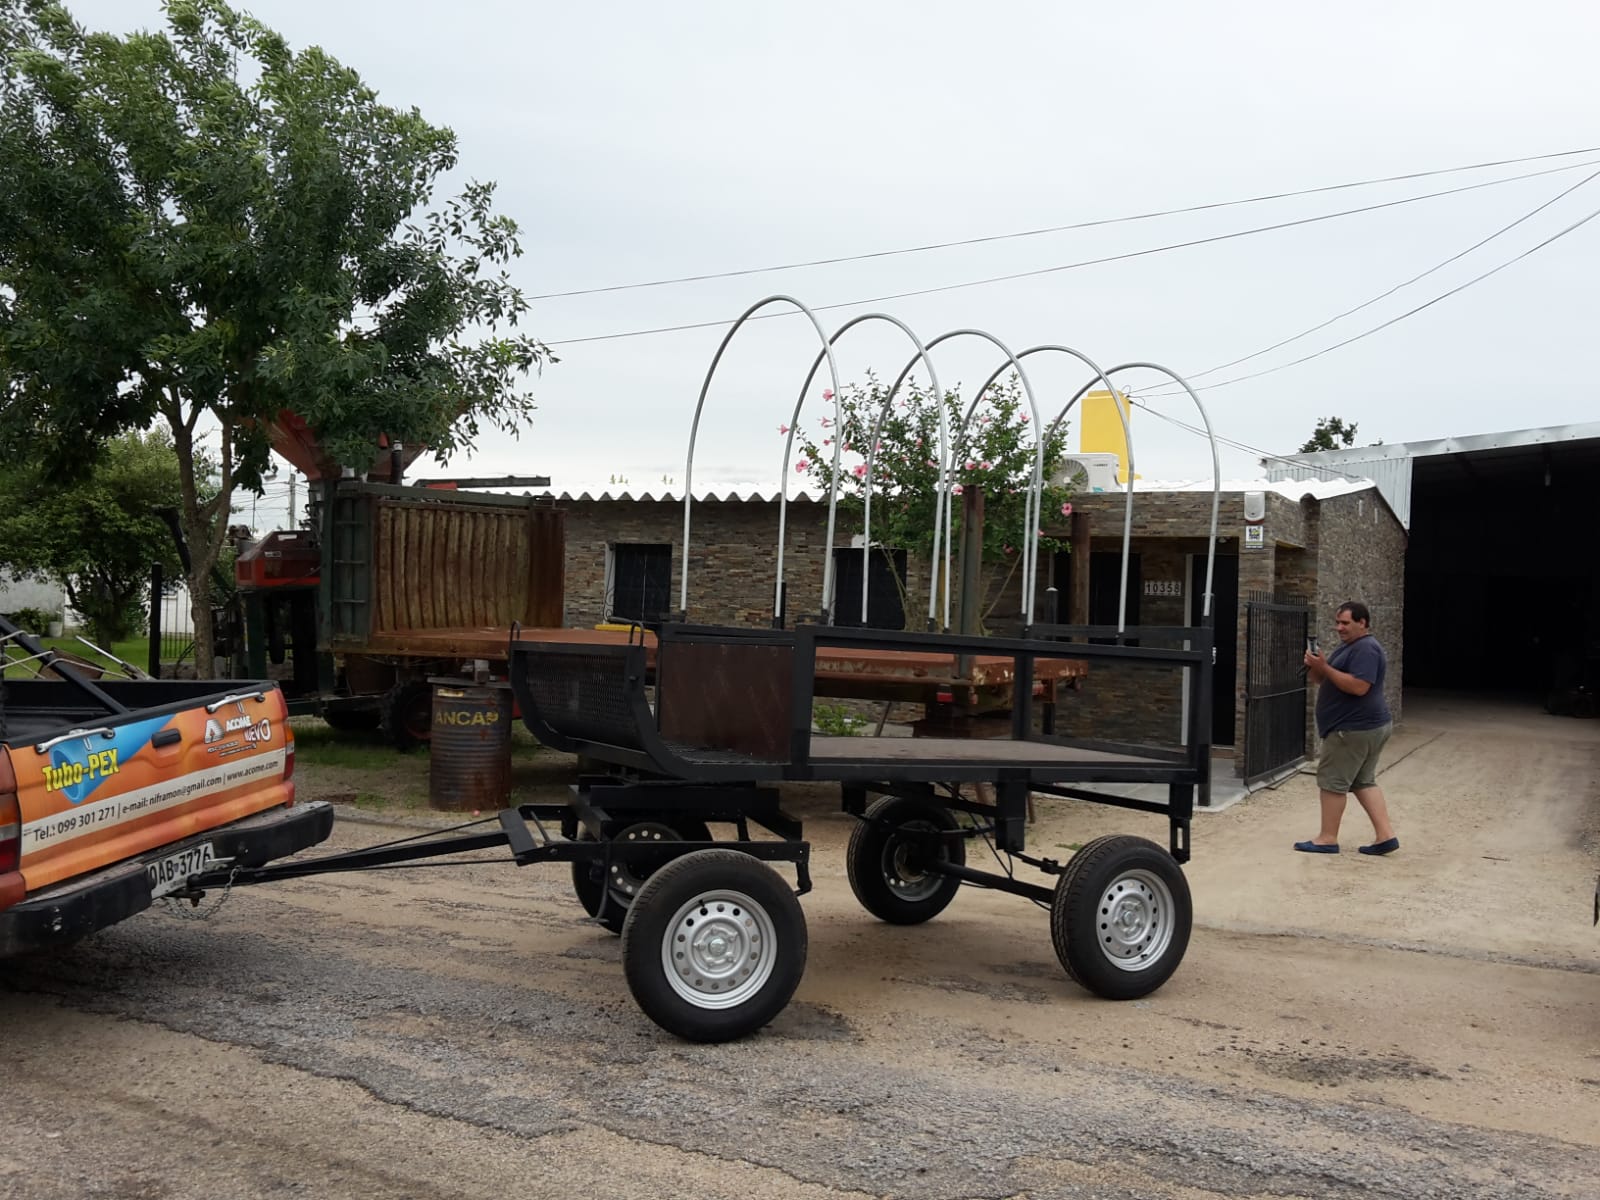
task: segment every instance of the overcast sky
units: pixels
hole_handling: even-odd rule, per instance
[[[397,106],[413,106],[459,135],[462,175],[499,181],[499,207],[521,223],[525,253],[512,270],[529,295],[892,250],[1600,144],[1594,77],[1600,5],[1583,1],[1304,4],[1151,0],[1135,5],[917,0],[787,3],[505,3],[492,0],[258,0],[243,6],[298,46],[321,44]],[[635,491],[679,480],[695,398],[727,323],[754,301],[784,291],[815,307],[1045,268],[1596,159],[1595,154],[1171,217],[802,270],[535,302],[531,330],[561,356],[536,384],[540,409],[518,443],[490,439],[449,467],[459,474],[546,473],[560,490],[626,476]],[[927,340],[956,327],[985,328],[1014,348],[1064,342],[1104,364],[1151,358],[1188,375],[1249,354],[1365,301],[1452,256],[1598,170],[1596,165],[1335,220],[1113,263],[821,313],[826,330],[863,311],[889,311]],[[1203,394],[1219,433],[1271,452],[1293,451],[1324,414],[1359,422],[1359,441],[1399,441],[1600,419],[1600,345],[1594,335],[1600,218],[1525,260],[1399,324],[1311,362]],[[749,325],[723,360],[703,423],[695,480],[776,485],[784,421],[819,343],[804,317]],[[1458,262],[1343,321],[1202,383],[1285,363],[1375,326],[1511,258],[1600,207],[1599,179]],[[1136,454],[1144,478],[1190,478],[1210,470],[1203,442],[1143,412],[1135,412]],[[896,375],[912,351],[900,331],[866,326],[839,343],[841,376]],[[962,338],[935,352],[942,383],[976,385],[1002,361],[993,346]],[[161,22],[156,0],[70,0],[80,21],[120,31]],[[1028,360],[1041,407],[1054,411],[1088,378],[1084,369],[1055,354]],[[589,342],[574,340],[704,320],[718,328]],[[1226,475],[1258,475],[1253,455],[1224,448]],[[1161,410],[1192,422],[1191,403],[1164,399]]]

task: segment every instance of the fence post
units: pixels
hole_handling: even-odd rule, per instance
[[[157,561],[151,565],[148,664],[148,674],[153,678],[160,678],[161,654],[161,624],[164,581],[162,565]]]

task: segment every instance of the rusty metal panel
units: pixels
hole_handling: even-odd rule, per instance
[[[520,577],[526,580],[528,600],[525,623],[534,626],[559,627],[564,622],[564,576],[565,562],[564,511],[551,508],[530,508],[529,513],[528,534],[524,542],[526,552]]]
[[[794,645],[768,645],[745,642],[672,642],[659,647],[659,696],[660,732],[667,741],[689,747],[737,752],[764,761],[788,760],[794,660]]]
[[[392,635],[414,630],[508,626],[513,620],[527,626],[560,624],[563,611],[564,553],[564,515],[557,509],[516,504],[491,507],[480,502],[469,505],[429,497],[415,501],[385,497],[377,499],[369,571],[374,635]]]

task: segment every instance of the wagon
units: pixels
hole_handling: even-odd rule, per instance
[[[688,1040],[720,1042],[748,1035],[773,1019],[791,1000],[806,967],[808,933],[799,899],[812,888],[802,821],[783,808],[783,783],[835,783],[842,808],[858,820],[846,849],[849,886],[868,913],[894,925],[920,925],[942,913],[964,886],[1010,892],[1049,909],[1053,950],[1070,976],[1098,996],[1120,1001],[1148,995],[1175,972],[1189,943],[1193,909],[1185,876],[1192,813],[1209,799],[1212,645],[1209,558],[1202,623],[1191,627],[1125,626],[1126,563],[1133,497],[1131,437],[1124,530],[1123,591],[1115,626],[1067,625],[1033,615],[1043,438],[1039,443],[1022,550],[1023,617],[1014,637],[949,632],[950,499],[963,430],[941,431],[940,460],[947,467],[936,506],[935,558],[943,546],[944,570],[934,572],[925,632],[840,628],[831,623],[831,557],[826,559],[819,615],[792,624],[787,617],[781,515],[771,629],[693,624],[688,617],[694,442],[720,349],[700,393],[685,473],[682,591],[675,621],[600,635],[512,627],[506,655],[523,722],[542,743],[577,755],[586,767],[563,804],[520,804],[500,812],[485,831],[452,833],[231,875],[235,884],[388,865],[493,846],[507,847],[516,863],[569,862],[575,896],[592,919],[621,937],[625,979],[638,1005],[659,1026]],[[916,696],[935,679],[939,697],[988,697],[982,722],[921,723],[923,736],[830,736],[813,726],[817,696]],[[1096,838],[1062,861],[1027,851],[1027,822],[1033,803],[1076,800],[1166,816],[1167,845],[1125,834]],[[1089,364],[1099,385],[1134,363],[1104,371],[1066,347],[1040,346],[1014,355],[989,335],[963,330],[994,342],[1021,378],[1039,430],[1045,428],[1021,363],[1031,353],[1062,351]],[[825,341],[801,390],[802,403],[816,370],[857,317]],[[1092,686],[1060,700],[1063,681],[1088,679]],[[771,297],[746,310],[727,338],[762,307],[791,298]],[[941,339],[916,346],[940,396],[928,350]],[[1210,542],[1215,553],[1218,490],[1213,488]],[[192,880],[195,893],[222,881],[216,875]],[[870,499],[861,546],[871,546]],[[793,869],[792,885],[773,864]],[[1041,879],[1018,878],[1019,864]]]

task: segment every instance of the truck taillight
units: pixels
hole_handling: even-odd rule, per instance
[[[0,795],[0,874],[17,871],[20,861],[21,831],[20,812],[17,795],[12,792]]]

